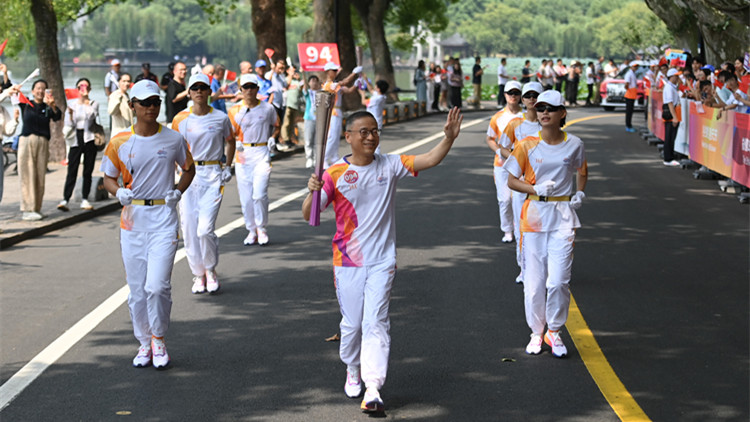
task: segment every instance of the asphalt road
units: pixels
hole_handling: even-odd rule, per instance
[[[636,135],[624,132],[624,115],[610,112],[606,117],[578,123],[568,129],[585,141],[590,172],[587,199],[579,213],[583,226],[578,232],[571,290],[584,317],[614,371],[644,412],[654,421],[748,421],[750,331],[748,277],[748,207],[720,192],[713,181],[693,179],[688,171],[663,166],[655,151]],[[223,290],[216,296],[190,294],[190,272],[184,259],[173,270],[173,313],[167,343],[173,364],[165,372],[129,366],[137,349],[126,305],[120,306],[52,365],[0,413],[5,421],[141,420],[158,421],[348,421],[369,419],[359,411],[359,401],[344,397],[345,368],[338,358],[338,344],[323,341],[338,330],[339,316],[332,279],[330,242],[334,229],[331,209],[323,214],[321,227],[311,228],[301,218],[299,198],[271,212],[268,247],[243,247],[243,227],[222,236],[219,270]],[[483,141],[491,113],[470,113],[464,123],[481,117],[486,120],[465,130],[442,165],[400,182],[397,203],[399,267],[391,301],[392,349],[388,379],[383,390],[387,419],[418,421],[615,421],[619,418],[598,388],[567,333],[568,359],[524,354],[529,332],[524,320],[522,286],[515,284],[514,246],[501,243],[492,172],[492,156]],[[113,213],[16,245],[0,255],[0,382],[5,382],[38,353],[125,284],[118,239],[118,215]],[[303,168],[303,156],[274,163],[270,192],[271,202],[305,187],[309,172]],[[386,127],[381,146],[387,152],[442,130],[442,116]],[[234,181],[227,189],[217,228],[241,216]],[[602,114],[599,110],[572,110],[568,120]],[[411,152],[425,152],[434,142]],[[640,113],[634,123],[644,124]]]

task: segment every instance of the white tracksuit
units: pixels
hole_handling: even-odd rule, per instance
[[[507,183],[508,181],[507,174],[502,168],[504,160],[498,151],[494,158],[493,174],[496,187],[496,195],[499,207],[499,215],[502,232],[514,232],[513,225],[513,214],[511,204],[511,194]],[[499,144],[502,135],[507,125],[512,119],[523,116],[521,112],[517,113],[513,113],[507,107],[493,115],[487,131],[487,137],[493,140]]]
[[[326,168],[337,161],[339,158],[339,146],[343,122],[343,118],[341,106],[342,102],[339,83],[335,82],[325,82],[322,88],[323,90],[331,92],[335,94],[334,106],[330,120],[328,133],[326,142],[324,166]]]

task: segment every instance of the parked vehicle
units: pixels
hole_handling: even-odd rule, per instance
[[[629,68],[625,68],[618,73],[617,78],[604,80],[601,85],[601,106],[607,111],[612,111],[618,108],[625,108],[625,99],[626,87],[624,77]],[[637,90],[638,96],[635,103],[635,110],[643,110],[646,106],[645,102],[643,77],[648,69],[648,67],[641,64],[635,72],[637,80]]]

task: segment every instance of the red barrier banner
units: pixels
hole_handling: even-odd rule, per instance
[[[733,156],[732,179],[737,182],[747,187],[750,187],[750,114],[740,113],[735,113],[735,124],[733,142]]]
[[[689,121],[689,130],[688,134],[689,142],[690,159],[714,171],[727,177],[732,177],[732,161],[735,113],[731,111],[725,112],[719,121],[715,118],[719,110],[704,105],[704,113],[699,113],[696,107],[696,102],[690,102]]]
[[[662,111],[662,94],[663,93],[652,89],[650,99],[650,109],[648,115],[648,127],[652,134],[662,141],[665,139],[664,123],[661,117]]]

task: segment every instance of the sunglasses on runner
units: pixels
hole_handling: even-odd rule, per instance
[[[371,130],[370,130],[363,128],[358,131],[360,135],[362,138],[366,138],[369,134],[371,134],[375,137],[379,136],[381,132],[381,130],[376,128]],[[355,131],[349,130],[345,131],[348,132],[353,132]]]
[[[528,92],[522,96],[525,99],[534,99],[538,98],[539,94],[535,92]]]
[[[258,85],[249,83],[249,84],[242,85],[242,87],[243,89],[248,90],[258,89]]]
[[[516,90],[513,90],[509,92],[505,92],[506,95],[513,96],[521,96],[521,92]]]
[[[204,84],[196,84],[190,87],[191,92],[192,91],[206,91],[210,89],[210,87]]]
[[[137,100],[137,101],[142,107],[146,107],[146,108],[154,106],[159,107],[161,104],[161,99],[157,97],[153,97],[143,100]]]
[[[543,105],[539,105],[535,106],[535,111],[536,109],[537,113],[542,113],[546,111],[552,113],[552,112],[556,112],[562,109],[564,107],[558,106],[553,106],[546,104],[541,104]]]

